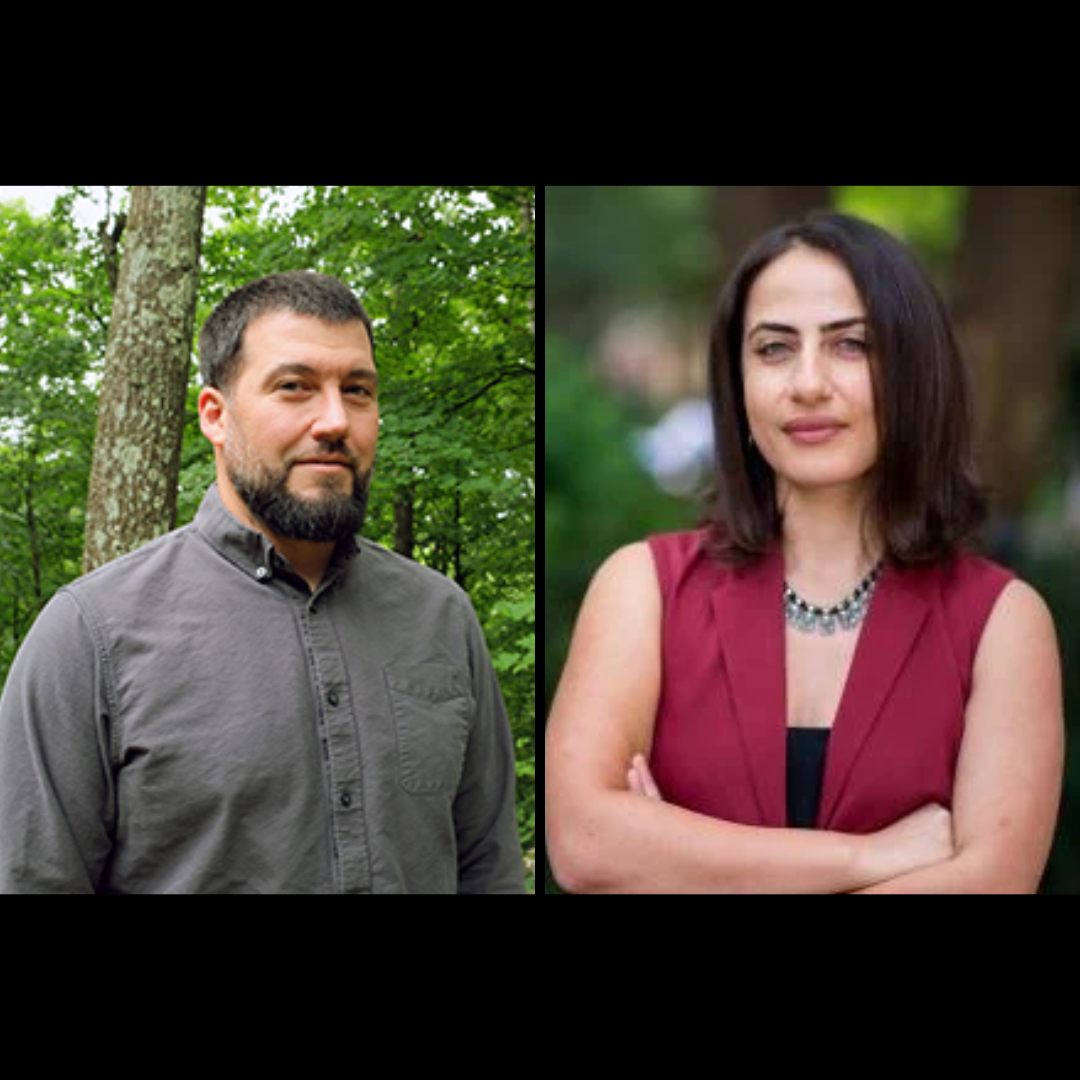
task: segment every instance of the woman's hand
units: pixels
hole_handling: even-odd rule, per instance
[[[639,754],[634,757],[627,775],[628,786],[631,793],[659,802],[664,801],[657,785],[648,767],[645,757]]]
[[[955,853],[951,812],[935,802],[924,806],[882,830],[859,838],[862,865],[866,867],[868,878],[879,881],[891,879],[913,871],[951,858]]]

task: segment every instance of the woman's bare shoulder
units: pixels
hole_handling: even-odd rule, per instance
[[[658,645],[662,600],[656,565],[647,541],[625,546],[612,553],[598,569],[589,588],[580,612],[574,645],[598,645],[618,653]]]
[[[602,588],[621,588],[628,587],[650,593],[658,591],[658,581],[654,556],[648,541],[642,541],[624,546],[612,553],[601,565],[595,575],[593,584]]]
[[[1008,666],[1017,666],[1015,660],[1018,650],[1039,654],[1047,654],[1056,659],[1059,651],[1052,613],[1041,594],[1028,583],[1016,577],[1003,588],[992,609],[980,647],[977,661],[982,667],[995,666],[1000,662],[1012,663]]]

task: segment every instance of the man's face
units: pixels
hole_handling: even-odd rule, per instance
[[[232,501],[229,486],[253,518],[275,536],[293,540],[328,543],[354,535],[362,526],[376,454],[379,427],[378,384],[368,332],[361,322],[332,323],[288,312],[274,312],[258,318],[246,330],[239,371],[228,394],[206,389],[200,400],[204,431],[218,449],[219,477],[227,506]]]

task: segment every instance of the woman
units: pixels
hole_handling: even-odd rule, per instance
[[[902,244],[873,225],[835,213],[769,231],[745,254],[724,292],[711,340],[710,371],[719,483],[708,529],[662,537],[618,551],[598,572],[583,606],[547,730],[546,804],[549,857],[557,878],[570,892],[1034,892],[1048,858],[1063,777],[1063,725],[1059,657],[1052,619],[1036,591],[966,548],[986,509],[970,464],[968,387],[949,321],[937,293]]]

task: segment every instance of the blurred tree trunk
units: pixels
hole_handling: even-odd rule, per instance
[[[410,560],[414,560],[415,542],[415,506],[414,502],[415,494],[413,486],[398,490],[395,499],[395,552],[400,555]]]
[[[121,266],[101,388],[98,426],[87,510],[84,567],[86,573],[175,527],[177,491],[199,272],[207,187],[135,186],[133,190],[124,257]]]
[[[829,186],[717,186],[716,218],[725,275],[729,271],[751,241],[761,233],[774,226],[803,217],[810,210],[829,207],[831,203]]]
[[[1065,330],[1077,255],[1077,235],[1080,224],[1080,186],[972,186],[961,247],[955,269],[952,300],[959,338],[973,368],[977,427],[977,452],[984,479],[993,488],[993,511],[999,521],[1016,524],[1041,475],[1052,464],[1054,420],[1060,388],[1065,384],[1067,356]]]

